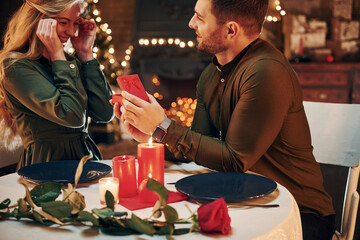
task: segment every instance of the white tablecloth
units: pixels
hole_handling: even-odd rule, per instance
[[[246,201],[235,205],[229,205],[229,214],[231,218],[231,224],[232,230],[229,235],[225,236],[218,234],[205,234],[197,232],[178,236],[174,239],[184,239],[188,240],[193,239],[232,239],[243,240],[247,239],[282,240],[302,240],[301,222],[298,207],[293,197],[286,188],[278,184],[277,190],[267,196],[257,199]],[[36,223],[12,220],[0,220],[0,239],[22,240],[30,238],[51,240],[54,239],[89,239],[93,240],[104,239],[167,239],[163,236],[159,236],[135,235],[123,237],[106,235],[83,226],[60,226],[55,224],[50,227],[46,227]],[[25,192],[24,187],[17,182],[19,176],[15,173],[0,177],[0,201],[10,198],[13,203],[24,196]],[[86,210],[91,211],[91,209],[101,207],[99,200],[98,185],[97,181],[80,184],[76,190],[85,196],[86,204]],[[170,168],[173,170],[165,173],[165,183],[172,183],[186,176],[185,171],[177,171],[176,168]],[[189,210],[185,206],[185,201],[171,204],[178,212],[180,218],[186,218],[190,216]],[[279,204],[281,207],[273,208],[247,207],[241,205],[245,204]],[[141,218],[150,217],[152,208],[144,209],[133,212]],[[199,205],[187,202],[193,212],[195,212]],[[164,184],[168,189],[175,191],[174,184]],[[118,204],[115,210],[120,211],[128,210]],[[111,161],[102,161],[111,165]],[[197,166],[196,171],[200,171]]]

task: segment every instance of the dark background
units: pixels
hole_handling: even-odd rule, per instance
[[[137,0],[122,1],[116,0],[100,0],[97,7],[102,11],[101,15],[104,21],[108,22],[113,31],[113,35],[116,45],[117,56],[120,60],[124,55],[124,50],[131,44],[136,42],[139,37],[181,37],[187,39],[194,39],[194,32],[188,28],[187,24],[193,12],[193,7],[196,1],[194,0]],[[135,72],[141,72],[144,78],[150,77],[152,73],[148,71],[158,68],[158,71],[163,72],[162,81],[166,83],[166,88],[173,89],[172,92],[176,91],[175,96],[194,96],[194,88],[198,75],[204,66],[209,60],[209,56],[200,54],[196,51],[189,49],[183,51],[173,48],[164,49],[156,48],[140,49],[134,53],[135,59],[133,66]],[[302,13],[307,15],[307,17],[315,17],[329,22],[331,15],[331,0],[306,0],[302,1],[294,0],[283,0],[282,3],[284,9],[289,13]],[[347,177],[347,173],[346,169],[325,165],[321,165],[324,176],[328,179],[325,183],[326,188],[334,198],[334,204],[337,212],[340,213],[342,209],[343,185]],[[15,10],[19,8],[23,2],[22,0],[0,0],[0,32],[1,36],[0,47],[2,47],[2,37],[9,19]],[[270,35],[270,39],[280,50],[282,47],[281,27],[280,23],[273,24],[265,23],[265,29]],[[354,18],[360,21],[360,0],[354,0]],[[360,239],[360,217],[358,212],[356,230],[354,239]],[[339,230],[340,214],[337,215],[337,227]],[[130,146],[135,149],[136,145],[133,144]],[[157,65],[152,65],[157,62],[161,62]],[[145,87],[149,89],[151,85]],[[182,88],[177,87],[182,84]]]

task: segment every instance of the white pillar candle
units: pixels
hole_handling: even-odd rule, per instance
[[[99,188],[100,200],[101,204],[105,204],[106,203],[105,199],[105,195],[107,190],[111,192],[114,197],[114,202],[116,203],[118,202],[119,188],[119,181],[117,178],[111,177],[104,177],[99,180]]]

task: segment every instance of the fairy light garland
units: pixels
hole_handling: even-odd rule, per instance
[[[158,46],[156,45],[163,46],[177,46],[181,48],[185,48],[187,47],[191,48],[195,47],[195,45],[194,41],[190,40],[183,40],[179,38],[141,38],[137,41],[139,45],[144,47],[151,46]]]
[[[132,53],[135,47],[131,45],[125,50],[125,55],[122,60],[118,61],[115,56],[115,48],[112,42],[113,39],[111,35],[112,31],[107,23],[102,23],[101,12],[95,7],[99,0],[87,0],[85,3],[85,7],[90,7],[91,11],[87,17],[94,19],[97,25],[97,40],[99,34],[101,37],[101,41],[97,41],[101,43],[94,46],[93,49],[93,54],[95,58],[98,58],[102,69],[107,77],[113,80],[118,76],[124,75],[124,69],[130,68],[130,62]],[[196,99],[194,99],[183,97],[178,97],[175,101],[171,103],[171,107],[165,111],[168,116],[185,126],[190,127],[192,123],[196,105]],[[139,38],[138,43],[139,47],[171,46],[178,47],[182,49],[187,48],[194,48],[196,44],[194,41],[177,38]],[[274,0],[272,4],[274,5],[277,14],[270,14],[265,17],[267,22],[276,22],[280,21],[282,17],[286,15],[286,11],[282,8],[280,0]],[[160,83],[158,76],[154,75],[151,82],[157,87],[159,87]],[[152,95],[159,100],[161,100],[165,97],[161,93],[156,92]],[[71,48],[67,51],[70,53],[74,53],[75,49]]]
[[[286,15],[286,11],[282,8],[280,0],[274,0],[273,6],[274,4],[275,8],[275,9],[277,13],[277,15],[268,15],[265,17],[266,21],[271,22],[276,22],[280,21],[282,17]]]

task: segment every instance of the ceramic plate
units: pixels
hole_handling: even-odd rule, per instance
[[[207,173],[194,175],[183,178],[176,182],[175,186],[178,191],[181,192],[198,201],[207,202],[215,200],[219,198],[224,198],[226,202],[230,203],[239,202],[245,200],[262,197],[273,192],[277,187],[276,182],[266,177],[253,174],[245,173],[223,172],[213,172],[211,173]]]
[[[75,175],[79,160],[64,160],[58,161],[41,163],[30,165],[19,169],[18,174],[26,179],[31,180],[37,182],[49,182],[70,183],[74,183]],[[106,175],[111,172],[111,167],[105,164],[101,163],[97,161],[87,161],[83,167],[83,171],[81,176],[79,182],[88,182]]]

